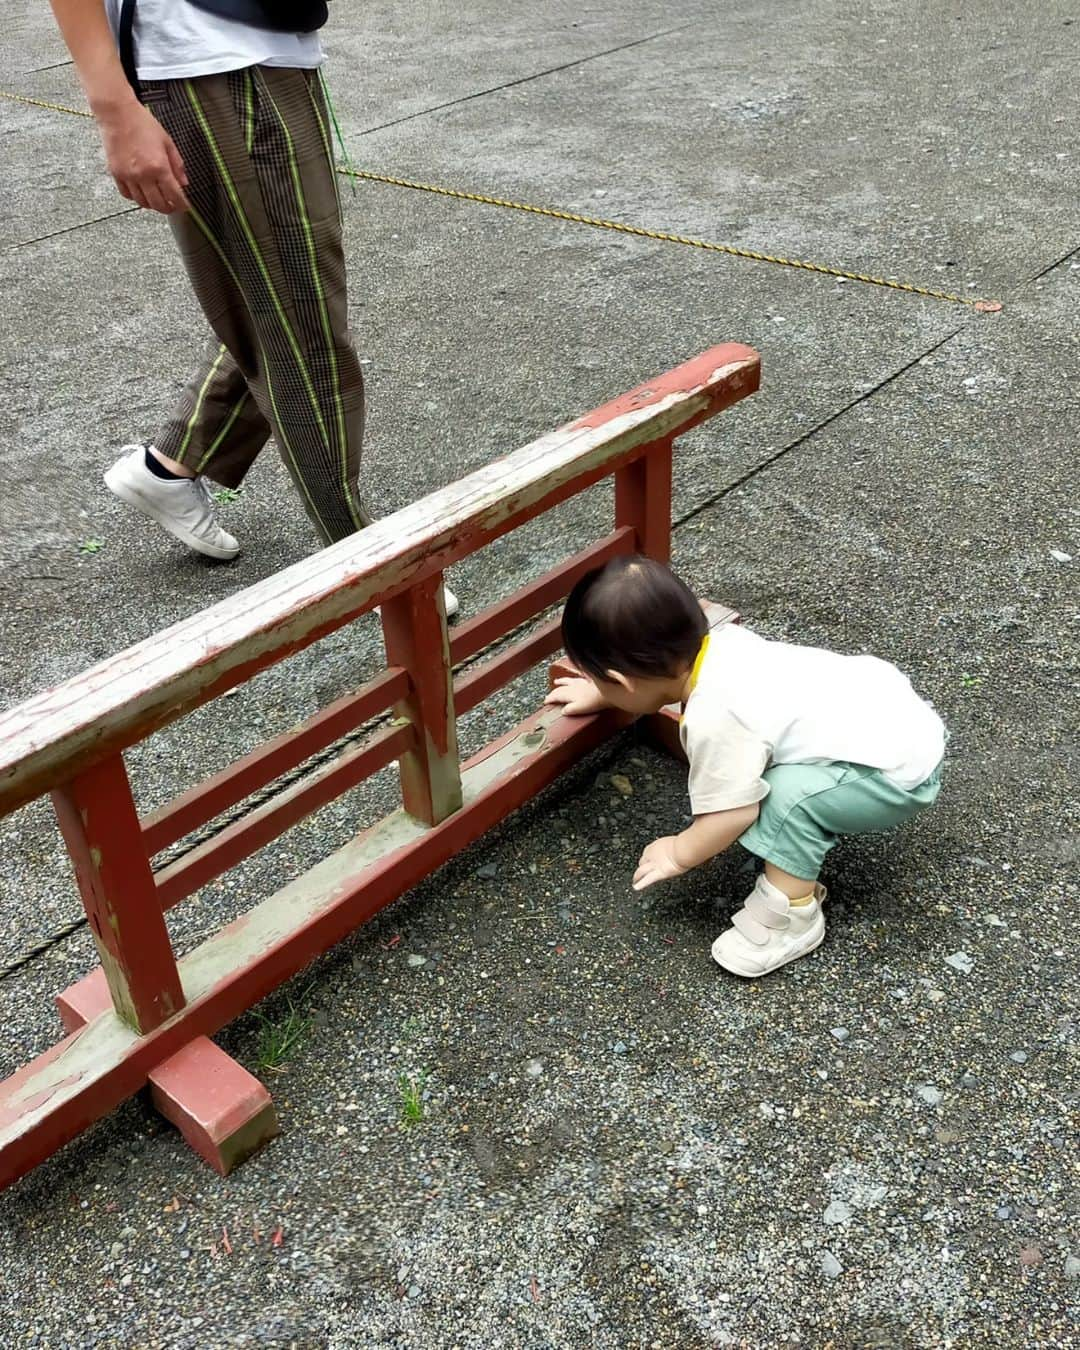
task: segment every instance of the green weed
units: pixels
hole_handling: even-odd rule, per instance
[[[273,1019],[256,1011],[255,1016],[260,1025],[259,1041],[257,1054],[259,1067],[265,1071],[281,1072],[283,1067],[298,1048],[311,1026],[311,1020],[304,1011],[303,1006],[312,989],[310,985],[294,1000],[290,997],[286,997],[286,1011]]]
[[[402,1121],[407,1127],[422,1123],[426,1115],[426,1105],[423,1099],[423,1095],[429,1076],[426,1070],[422,1070],[414,1076],[402,1072],[398,1078],[398,1087]]]

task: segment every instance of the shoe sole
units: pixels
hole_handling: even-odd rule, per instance
[[[825,934],[824,930],[808,945],[792,952],[767,970],[744,970],[723,960],[711,951],[712,958],[717,964],[730,973],[745,979],[751,979],[760,978],[771,973],[796,960],[815,951],[824,941]]]
[[[239,547],[233,550],[222,549],[199,539],[162,512],[135,487],[118,479],[110,469],[104,476],[104,482],[113,495],[155,522],[168,533],[194,551],[217,560],[226,561],[234,559],[239,553]]]

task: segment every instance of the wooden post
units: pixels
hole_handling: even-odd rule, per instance
[[[667,438],[650,444],[641,456],[615,474],[615,514],[617,527],[629,526],[636,531],[638,551],[665,564],[670,558],[672,466],[672,438]]]
[[[388,665],[403,667],[409,675],[410,691],[406,699],[395,707],[395,715],[408,718],[416,729],[416,745],[399,760],[404,808],[409,814],[428,825],[436,825],[462,806],[462,790],[448,633],[441,573],[434,575],[382,605],[382,617]]]
[[[175,960],[141,834],[141,829],[122,756],[117,754],[89,768],[52,794],[58,821],[75,869],[76,877],[117,1014],[143,1035],[157,1028],[183,1007],[185,1001]]]

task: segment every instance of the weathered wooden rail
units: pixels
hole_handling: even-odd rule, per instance
[[[225,1172],[277,1130],[266,1089],[206,1039],[482,834],[625,724],[618,714],[571,720],[545,707],[461,765],[455,719],[560,648],[554,620],[463,673],[456,668],[562,599],[582,572],[623,551],[669,556],[672,440],[758,388],[759,359],[751,349],[733,344],[718,347],[404,510],[0,715],[0,816],[49,792],[71,858],[102,965],[57,999],[68,1037],[0,1084],[0,1185],[7,1185],[149,1082],[156,1103],[213,1165]],[[388,664],[381,675],[153,813],[139,817],[122,753],[160,728],[379,605]],[[318,808],[396,759],[400,767],[402,807],[177,960],[163,913]],[[603,538],[450,633],[442,602],[443,569],[609,475],[615,478],[615,528]],[[389,709],[394,720],[155,874],[152,857]]]

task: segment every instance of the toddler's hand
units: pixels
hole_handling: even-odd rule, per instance
[[[677,862],[675,855],[675,836],[659,838],[644,849],[633,879],[633,889],[639,891],[659,882],[681,875],[687,870]]]
[[[563,677],[556,680],[554,687],[545,699],[545,704],[563,705],[565,714],[569,716],[579,716],[597,713],[609,706],[591,680],[585,677]]]

